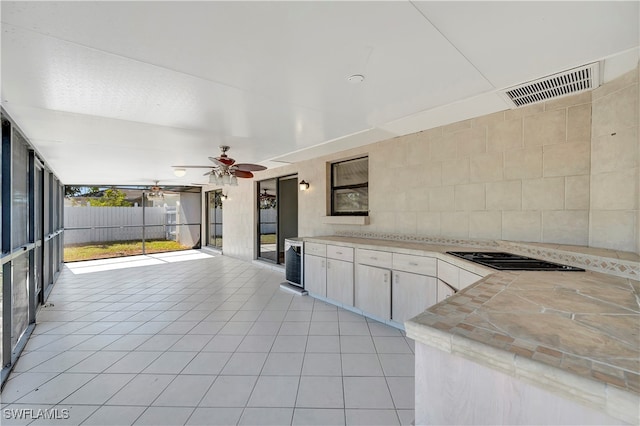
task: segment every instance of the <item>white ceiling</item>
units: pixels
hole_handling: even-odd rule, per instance
[[[380,2],[205,2],[124,2],[1,2],[2,105],[65,184],[129,184],[205,182],[201,170],[191,170],[183,179],[173,176],[172,164],[208,164],[207,156],[217,156],[219,144],[231,145],[230,156],[241,162],[260,162],[271,165],[308,158],[458,120],[509,108],[497,93],[499,89],[632,50],[636,57],[639,43],[639,1],[630,2]],[[364,74],[364,83],[353,85],[345,79],[352,74]]]

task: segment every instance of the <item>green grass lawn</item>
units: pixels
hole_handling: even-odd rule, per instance
[[[74,246],[68,246],[64,248],[64,261],[68,262],[118,257],[136,255],[142,254],[142,241],[122,241],[124,242],[102,243],[87,244]],[[169,241],[161,240],[159,241],[145,241],[145,248],[146,254],[188,249],[191,248],[182,245],[175,241]]]
[[[260,242],[264,244],[274,244],[276,241],[276,234],[263,234],[261,235],[260,236]]]

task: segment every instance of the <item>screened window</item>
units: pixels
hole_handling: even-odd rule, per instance
[[[354,159],[331,164],[331,215],[368,215],[368,157]]]

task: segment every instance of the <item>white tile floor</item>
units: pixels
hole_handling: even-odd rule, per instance
[[[397,330],[320,301],[280,290],[283,273],[228,257],[184,252],[180,254],[157,256],[144,260],[85,262],[64,269],[49,299],[53,306],[41,309],[34,332],[2,393],[1,424],[164,425],[288,425],[382,425],[411,424],[414,418],[414,361],[412,341]]]

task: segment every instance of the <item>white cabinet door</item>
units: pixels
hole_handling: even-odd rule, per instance
[[[326,258],[322,257],[305,254],[304,257],[304,288],[310,293],[324,297],[326,297]]]
[[[365,312],[381,319],[385,320],[390,319],[391,309],[391,270],[358,264],[356,268],[355,295],[355,306]]]
[[[438,303],[453,295],[455,293],[453,289],[442,281],[443,280],[438,280],[437,287],[437,301]]]
[[[437,264],[437,277],[449,285],[457,289],[459,288],[459,268],[456,266],[438,259]]]
[[[354,276],[353,263],[345,261],[332,259],[327,259],[326,284],[326,297],[337,301],[345,305],[353,306],[354,302]]]
[[[437,285],[436,278],[412,273],[398,271],[394,271],[392,283],[392,319],[397,322],[401,323],[421,313],[429,307],[437,303]]]
[[[461,290],[476,282],[482,278],[482,276],[476,274],[463,269],[459,269],[459,289]]]

